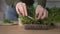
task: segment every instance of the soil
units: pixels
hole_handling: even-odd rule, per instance
[[[50,26],[49,25],[45,25],[37,24],[25,24],[24,27],[26,30],[46,30],[50,29]]]

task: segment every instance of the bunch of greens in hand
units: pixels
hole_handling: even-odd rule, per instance
[[[31,7],[27,7],[27,10],[28,16],[24,17],[21,15],[19,17],[23,24],[40,24],[41,20],[37,20],[36,17],[35,10],[33,6],[29,6]]]

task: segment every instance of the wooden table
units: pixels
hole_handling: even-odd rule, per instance
[[[13,25],[11,26],[0,26],[0,34],[60,34],[60,29],[56,29],[44,30],[25,30],[24,27],[21,27],[17,25]]]

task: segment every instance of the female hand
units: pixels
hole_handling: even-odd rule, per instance
[[[48,17],[48,11],[45,9],[40,5],[38,5],[36,9],[37,20],[38,19],[43,19]]]
[[[16,10],[18,14],[18,15],[27,16],[27,12],[26,5],[25,3],[19,2],[19,4],[18,2],[16,6]]]

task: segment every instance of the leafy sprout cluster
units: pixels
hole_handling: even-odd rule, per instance
[[[36,16],[34,10],[35,9],[29,9],[29,13],[28,11],[29,16],[30,16],[35,19],[33,20],[27,17],[20,16],[20,18],[22,22],[22,23],[27,24],[47,24],[56,23],[60,22],[60,8],[54,7],[52,8],[48,9],[50,8],[46,9],[48,10],[48,18],[46,18],[42,20],[38,20],[34,17]]]

